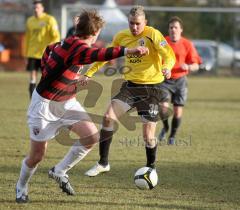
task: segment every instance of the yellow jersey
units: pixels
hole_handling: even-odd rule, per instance
[[[171,70],[175,63],[175,55],[172,49],[165,39],[163,35],[157,30],[152,27],[145,26],[144,30],[141,34],[137,36],[133,36],[130,30],[128,29],[123,30],[116,34],[112,42],[111,46],[124,46],[128,48],[133,48],[139,46],[146,46],[149,50],[149,54],[141,56],[133,55],[127,55],[125,58],[125,62],[126,72],[123,72],[124,79],[138,84],[155,84],[160,83],[165,79],[162,73],[162,69],[166,69]],[[106,62],[96,62],[91,66],[85,74],[86,76],[90,77],[103,66]]]
[[[44,13],[39,17],[32,16],[28,18],[26,24],[25,45],[25,56],[31,58],[41,59],[42,56],[44,51],[47,46],[48,45],[52,43],[57,42],[60,40],[60,34],[58,28],[57,22],[54,17],[49,15],[45,13]]]

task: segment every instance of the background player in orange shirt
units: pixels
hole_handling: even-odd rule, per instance
[[[161,84],[161,88],[169,93],[169,100],[170,98],[173,105],[173,110],[174,114],[172,119],[171,130],[168,140],[168,144],[175,144],[175,137],[177,130],[179,127],[181,122],[183,111],[183,107],[186,101],[187,97],[187,80],[186,76],[189,72],[193,71],[197,71],[199,68],[199,64],[201,63],[201,59],[191,41],[182,36],[183,28],[183,22],[179,17],[175,16],[169,20],[168,24],[168,28],[169,36],[165,37],[169,44],[172,48],[175,54],[176,58],[176,62],[171,72],[171,78],[166,80]],[[169,130],[169,126],[168,119],[163,119],[163,127],[159,135],[159,139],[160,141],[165,139],[166,134]],[[169,102],[164,102],[162,107],[169,107]]]

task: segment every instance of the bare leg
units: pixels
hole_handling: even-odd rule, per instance
[[[114,122],[131,107],[127,104],[118,100],[113,100],[109,106],[104,116],[103,122],[102,124],[102,128],[100,132],[99,152],[100,158],[100,159],[96,165],[95,165],[84,174],[91,177],[96,176],[100,173],[109,171],[110,170],[110,166],[108,162],[108,158],[110,147],[112,140],[114,128]]]
[[[164,118],[163,120],[162,118],[163,123],[163,127],[166,133],[167,132],[168,132],[169,129],[168,118]],[[162,109],[163,113],[166,113],[167,113],[169,108],[169,103],[168,102],[164,102],[162,105],[162,107],[163,111]],[[166,115],[168,114],[164,114]]]
[[[168,118],[169,104],[168,102],[164,102],[161,104],[162,112],[162,119],[163,127],[160,132],[158,137],[160,141],[163,141],[165,139],[166,135],[167,131],[168,133],[169,127]]]
[[[23,203],[28,201],[28,195],[27,197],[28,191],[28,184],[32,176],[35,172],[37,168],[37,164],[42,160],[46,151],[47,146],[47,142],[46,141],[42,142],[39,142],[31,140],[31,146],[29,154],[22,162],[22,164],[20,174],[16,187],[16,201],[20,203]]]
[[[47,146],[47,142],[46,141],[42,142],[39,142],[31,140],[31,146],[29,154],[22,162],[22,166],[18,183],[19,183],[20,186],[23,187],[27,185],[31,177],[35,171],[37,167],[37,165],[43,158],[46,151]]]
[[[107,110],[105,114],[103,119],[102,128],[100,132],[99,154],[100,156],[99,164],[100,164],[104,166],[108,165],[108,159],[110,147],[112,141],[114,126],[114,124],[120,116],[122,116],[130,107],[126,104],[120,101],[114,101],[116,100],[112,101]]]
[[[65,175],[67,171],[71,169],[74,166],[88,154],[88,153],[98,141],[99,139],[99,134],[97,129],[94,123],[89,121],[82,121],[72,125],[71,130],[76,133],[80,137],[79,141],[75,142],[73,146],[71,147],[69,151],[61,161],[55,166],[55,171],[56,173],[61,175]]]

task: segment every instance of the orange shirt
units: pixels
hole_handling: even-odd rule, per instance
[[[196,49],[191,42],[187,39],[183,37],[178,41],[177,42],[173,42],[171,41],[169,36],[168,36],[166,37],[165,37],[167,41],[172,48],[175,54],[176,60],[176,62],[171,72],[171,78],[173,79],[177,79],[188,74],[189,72],[190,71],[183,70],[181,67],[181,65],[185,63],[188,64],[198,63],[199,64],[202,62],[200,57],[198,54]]]

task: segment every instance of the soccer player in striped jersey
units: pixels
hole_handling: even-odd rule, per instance
[[[62,128],[67,128],[78,135],[80,139],[76,141],[64,158],[48,172],[49,177],[57,181],[61,190],[69,195],[74,195],[75,193],[69,182],[67,171],[69,170],[88,154],[94,144],[98,143],[99,137],[98,130],[84,109],[75,97],[79,80],[82,65],[89,64],[96,61],[105,61],[132,54],[141,55],[148,53],[148,48],[144,47],[127,48],[120,46],[105,48],[95,48],[91,46],[96,40],[104,24],[103,20],[95,10],[91,11],[83,11],[79,17],[76,26],[76,35],[67,38],[60,42],[51,45],[47,47],[42,58],[42,76],[40,81],[33,93],[30,105],[28,111],[28,124],[30,131],[31,146],[29,154],[22,162],[20,176],[16,185],[16,202],[20,203],[24,203],[28,202],[28,184],[31,177],[37,169],[37,165],[43,158],[46,151],[48,140],[54,138]]]
[[[183,22],[179,17],[175,16],[169,20],[168,26],[169,36],[166,37],[166,39],[173,50],[176,56],[176,62],[172,70],[171,78],[168,80],[166,80],[162,83],[161,88],[163,91],[167,91],[169,95],[169,99],[173,105],[173,112],[174,112],[171,124],[171,130],[169,136],[167,140],[168,145],[172,145],[176,143],[175,138],[176,134],[181,122],[183,111],[183,107],[187,99],[187,80],[186,76],[191,72],[197,71],[199,68],[199,64],[201,63],[201,59],[196,50],[192,42],[184,37],[182,36],[183,28]],[[166,119],[163,119],[163,127],[159,135],[159,139],[160,141],[164,140],[166,135],[169,130],[169,125],[167,117]],[[163,107],[169,107],[169,102],[164,102]]]
[[[127,66],[130,71],[122,72],[125,80],[118,94],[114,96],[104,116],[100,136],[99,152],[100,158],[98,162],[89,170],[85,174],[88,176],[95,176],[102,172],[106,172],[110,170],[110,165],[108,161],[108,157],[110,146],[112,140],[114,128],[114,122],[121,116],[135,106],[138,112],[141,117],[143,122],[142,133],[145,144],[146,155],[147,161],[146,166],[155,168],[155,163],[157,147],[157,138],[155,138],[155,134],[156,124],[159,119],[160,108],[159,104],[165,100],[166,94],[160,91],[159,87],[164,78],[170,78],[171,70],[175,63],[175,57],[174,53],[161,33],[156,29],[146,25],[147,21],[145,17],[144,7],[140,6],[136,6],[131,9],[128,17],[129,25],[129,29],[121,31],[115,35],[112,44],[114,46],[122,45],[127,47],[146,46],[149,50],[149,54],[137,56],[129,56],[125,57],[125,66]],[[90,77],[106,63],[96,63],[87,71],[83,80],[83,85],[87,83]]]

